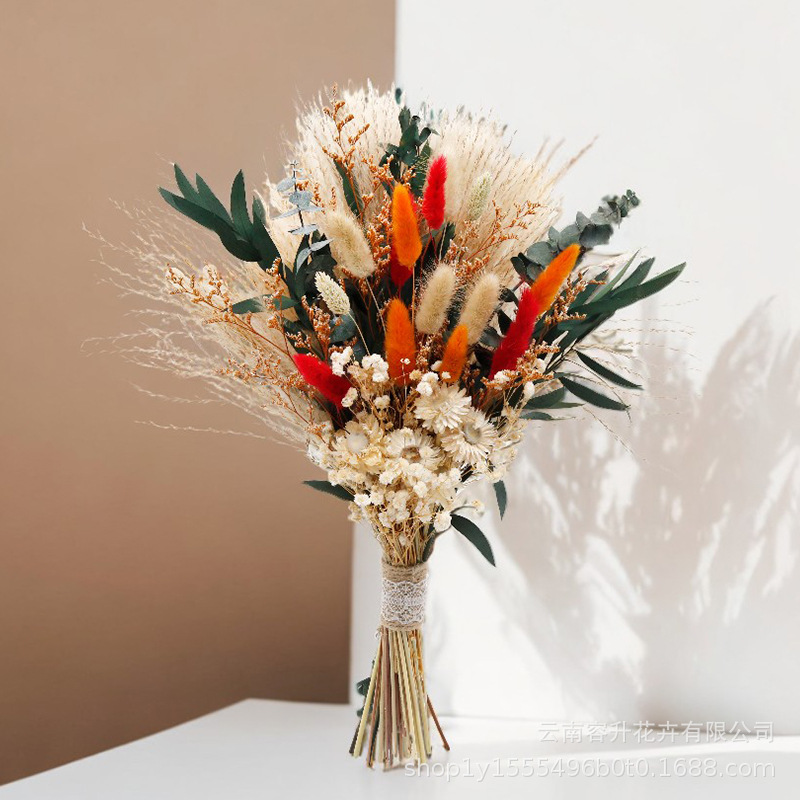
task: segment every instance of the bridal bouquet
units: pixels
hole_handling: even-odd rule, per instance
[[[166,284],[194,351],[166,335],[158,348],[160,362],[184,374],[201,374],[204,363],[216,392],[256,412],[276,431],[304,449],[326,477],[307,484],[347,501],[352,520],[367,520],[383,551],[383,593],[377,649],[369,677],[358,686],[365,700],[349,752],[388,767],[412,758],[423,763],[432,753],[432,721],[447,746],[425,686],[422,628],[428,563],[440,535],[462,535],[493,565],[492,545],[469,515],[463,494],[469,483],[487,478],[493,483],[501,517],[507,504],[503,480],[529,423],[553,421],[582,403],[621,411],[628,407],[621,393],[641,387],[588,349],[603,350],[593,332],[624,308],[662,290],[680,274],[683,264],[651,277],[652,259],[592,253],[639,202],[634,192],[604,198],[596,211],[560,228],[553,227],[561,211],[552,189],[567,166],[554,170],[552,150],[530,158],[512,154],[503,126],[467,112],[409,111],[400,92],[382,94],[370,88],[332,96],[301,114],[286,177],[261,185],[249,202],[242,172],[234,178],[228,207],[198,175],[193,182],[175,165],[176,192],[160,189],[168,205],[217,236],[230,256],[197,269],[190,263],[166,265]]]

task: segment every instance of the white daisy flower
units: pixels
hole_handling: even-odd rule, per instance
[[[453,429],[442,436],[441,441],[442,447],[455,458],[457,462],[479,469],[484,467],[493,449],[499,445],[499,439],[496,428],[486,419],[482,413],[474,409],[470,409],[469,413],[463,418],[459,427]]]
[[[422,422],[423,426],[439,434],[458,427],[471,408],[471,402],[464,390],[455,386],[440,386],[429,396],[420,396],[415,403],[414,412],[415,417]]]

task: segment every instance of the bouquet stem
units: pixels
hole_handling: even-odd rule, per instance
[[[432,753],[430,722],[432,718],[445,748],[450,750],[425,688],[422,623],[427,572],[424,565],[397,567],[384,562],[383,579],[384,585],[379,640],[360,720],[349,752],[356,758],[365,753],[366,764],[371,767],[377,762],[387,768],[411,760],[425,763]]]

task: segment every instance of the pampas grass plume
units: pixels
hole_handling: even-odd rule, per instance
[[[415,317],[416,330],[426,334],[436,334],[446,322],[448,309],[452,301],[456,283],[456,274],[452,267],[440,264],[431,274],[422,293],[421,299]]]
[[[332,313],[339,315],[347,315],[351,313],[351,307],[349,299],[346,293],[339,283],[326,273],[319,271],[315,277],[315,285],[322,298]]]
[[[486,273],[477,280],[468,295],[461,312],[459,323],[466,326],[468,334],[468,343],[471,345],[478,341],[487,326],[495,311],[499,300],[500,284],[499,278],[494,274]]]
[[[484,213],[488,205],[489,195],[491,187],[491,175],[488,173],[484,173],[477,178],[471,189],[467,207],[467,216],[469,220],[474,221],[478,220]]]
[[[348,211],[337,211],[327,211],[320,222],[320,226],[331,241],[331,252],[338,265],[357,278],[366,278],[374,272],[376,267],[370,247],[355,217]]]

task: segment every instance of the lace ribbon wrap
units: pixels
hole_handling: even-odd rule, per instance
[[[402,630],[421,628],[423,624],[428,580],[427,564],[420,564],[412,566],[395,566],[383,560],[382,570],[381,624],[387,628]]]

